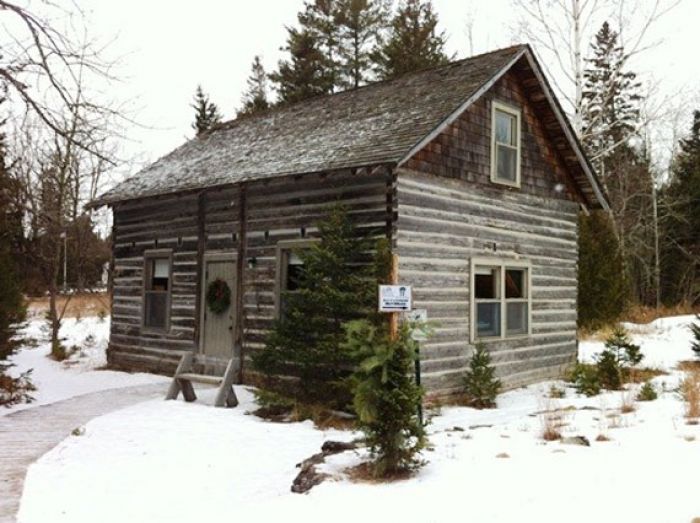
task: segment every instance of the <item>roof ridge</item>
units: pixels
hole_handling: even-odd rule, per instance
[[[203,137],[214,133],[218,131],[232,128],[235,124],[257,118],[262,118],[266,116],[271,115],[283,110],[288,110],[293,107],[299,107],[309,103],[317,101],[321,99],[329,99],[338,96],[356,92],[381,85],[401,80],[411,76],[416,76],[431,71],[435,71],[439,69],[452,67],[491,55],[502,53],[506,51],[514,51],[527,48],[529,44],[515,44],[505,47],[459,59],[443,64],[427,67],[420,69],[406,72],[394,77],[375,81],[356,87],[332,93],[320,94],[316,95],[297,101],[273,106],[263,111],[252,114],[244,114],[217,124],[211,129],[202,133]]]

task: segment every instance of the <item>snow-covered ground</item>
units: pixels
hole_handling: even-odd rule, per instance
[[[505,393],[498,398],[499,409],[481,411],[454,406],[435,413],[429,428],[432,448],[423,454],[427,464],[413,478],[388,484],[353,483],[342,471],[366,458],[361,450],[330,457],[324,469],[338,476],[303,495],[290,493],[290,485],[297,471],[294,464],[317,452],[325,439],[351,440],[356,433],[318,430],[309,422],[286,424],[270,423],[245,413],[255,408],[252,394],[244,388],[236,388],[242,405],[233,410],[211,408],[213,391],[203,392],[204,403],[148,401],[90,421],[83,435],[68,438],[29,469],[19,517],[19,522],[174,522],[224,518],[236,521],[400,521],[404,522],[489,521],[588,522],[592,521],[687,522],[700,515],[700,498],[697,494],[697,475],[700,468],[700,426],[685,424],[682,402],[674,390],[680,376],[673,367],[679,359],[692,359],[687,328],[691,316],[660,320],[647,326],[634,327],[636,341],[641,342],[647,363],[671,372],[654,380],[661,394],[657,401],[637,404],[637,411],[622,415],[618,409],[627,392],[609,392],[593,398],[579,397],[570,387],[562,399],[547,398],[552,381]],[[561,409],[564,436],[585,436],[592,442],[590,447],[543,441],[540,437],[545,410]],[[590,358],[603,344],[581,343],[583,358]],[[595,441],[602,433],[611,441]]]
[[[9,408],[0,407],[0,417],[15,411],[55,402],[91,392],[107,389],[165,381],[164,377],[141,373],[132,374],[112,371],[98,370],[106,364],[106,349],[109,333],[109,317],[102,319],[96,316],[77,318],[65,318],[60,333],[64,346],[74,350],[69,358],[62,362],[57,362],[48,357],[50,353],[49,335],[47,322],[38,314],[31,317],[18,332],[18,336],[27,341],[7,360],[14,365],[8,372],[13,375],[32,369],[31,379],[38,389],[31,394],[36,399],[32,403],[15,405]]]

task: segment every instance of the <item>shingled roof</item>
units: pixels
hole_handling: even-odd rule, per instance
[[[429,137],[483,92],[484,88],[526,54],[532,56],[529,47],[520,45],[499,50],[340,93],[316,97],[255,115],[247,116],[222,124],[213,130],[189,141],[121,183],[93,202],[93,206],[113,204],[120,201],[280,176],[379,165],[394,165],[404,160]],[[598,199],[599,188],[588,186],[592,195],[591,203]],[[591,168],[589,182],[597,185]],[[590,167],[582,156],[586,169]]]

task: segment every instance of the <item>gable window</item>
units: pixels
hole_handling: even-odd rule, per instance
[[[169,325],[171,284],[171,257],[169,252],[165,253],[146,253],[144,273],[144,312],[143,323],[144,327],[166,331]]]
[[[493,260],[472,260],[472,309],[473,313],[472,328],[472,341],[485,338],[503,338],[530,334],[530,303],[531,299],[530,284],[530,268],[528,263]]]
[[[519,110],[494,101],[492,105],[491,170],[491,182],[520,187],[520,163],[521,149],[520,122],[521,116]]]
[[[304,264],[299,252],[303,249],[308,248],[315,240],[291,240],[279,242],[277,249],[277,276],[275,298],[276,312],[277,318],[282,318],[286,310],[286,303],[290,294],[298,292],[301,287],[304,269]]]

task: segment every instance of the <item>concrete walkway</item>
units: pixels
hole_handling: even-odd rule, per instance
[[[68,436],[74,429],[83,425],[93,418],[142,401],[159,397],[164,398],[168,383],[153,384],[113,389],[87,394],[55,403],[19,411],[0,418],[0,523],[13,523],[19,508],[23,485],[27,470],[30,465]]]

